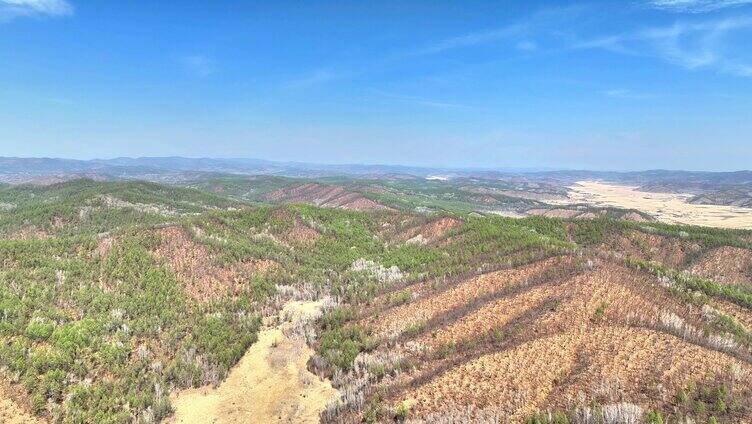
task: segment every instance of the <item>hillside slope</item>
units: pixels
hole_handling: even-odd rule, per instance
[[[569,422],[586,422],[585,417],[693,418],[698,422],[751,422],[752,290],[749,284],[752,232],[609,219],[509,218],[468,213],[419,214],[380,208],[364,211],[306,205],[253,206],[204,191],[136,182],[124,183],[76,181],[52,186],[2,188],[0,198],[7,205],[0,215],[0,402],[18,421],[30,416],[49,422],[153,422],[170,418],[183,393],[215,393],[213,410],[244,414],[236,404],[244,393],[256,393],[247,381],[276,381],[293,357],[300,368],[285,383],[293,395],[308,396],[304,415],[309,418],[320,410],[323,422],[387,422],[394,419],[421,422],[489,421],[540,422],[567,415]],[[332,205],[349,195],[321,184],[303,190]],[[318,304],[322,311],[299,321],[290,320],[285,304]],[[263,371],[255,368],[253,357],[265,357],[269,365]],[[289,401],[286,416],[295,417],[298,402]],[[283,336],[273,332],[289,321]]]
[[[541,255],[505,255],[508,260],[487,262],[485,255],[472,256],[468,261],[478,266],[453,278],[429,277],[396,285],[374,299],[338,313],[351,317],[340,331],[359,329],[366,334],[365,351],[345,365],[346,374],[334,376],[344,394],[322,415],[326,422],[385,421],[392,419],[431,423],[472,422],[639,422],[648,419],[707,421],[712,418],[727,423],[752,422],[752,325],[752,293],[743,281],[733,281],[734,261],[718,261],[717,249],[733,249],[737,258],[752,253],[743,233],[688,227],[652,227],[620,221],[586,220],[566,222],[521,220],[516,222],[543,236],[575,241],[578,249],[551,250]],[[479,239],[467,225],[451,239],[454,249],[461,249],[463,237]],[[523,252],[533,246],[510,241]],[[703,278],[692,269],[701,266]],[[675,246],[674,256],[666,246]]]
[[[365,197],[360,193],[348,191],[342,187],[315,183],[307,183],[305,184],[284,188],[265,194],[264,199],[271,202],[292,203],[307,203],[322,207],[332,207],[351,210],[365,211],[374,210],[385,210],[389,208]]]

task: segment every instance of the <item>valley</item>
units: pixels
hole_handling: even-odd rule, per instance
[[[581,181],[570,187],[569,202],[574,203],[584,203],[604,207],[615,207],[639,210],[653,216],[661,222],[729,228],[752,229],[752,215],[750,208],[706,203],[700,204],[690,202],[694,196],[690,194],[682,194],[641,191],[636,187],[623,186],[590,181]]]
[[[752,424],[752,43],[752,0],[506,1],[188,1],[0,0],[0,424]]]
[[[0,352],[6,420],[129,422],[466,422],[505,421],[530,423],[612,421],[614,417],[684,419],[750,422],[752,359],[752,232],[743,230],[661,223],[645,212],[608,205],[547,205],[524,197],[507,204],[576,214],[544,213],[511,218],[470,206],[468,191],[446,181],[410,182],[343,180],[309,184],[295,180],[227,177],[222,185],[207,180],[199,188],[139,182],[75,180],[51,185],[9,186],[0,190],[0,201],[9,206],[0,212],[0,310]],[[353,193],[383,207],[352,208]]]

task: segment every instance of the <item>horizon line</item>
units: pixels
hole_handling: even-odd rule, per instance
[[[661,172],[729,173],[735,173],[752,172],[752,169],[739,169],[726,171],[689,169],[663,168],[633,169],[619,169],[560,168],[549,166],[505,166],[493,167],[471,166],[434,165],[394,164],[383,163],[347,162],[339,163],[309,162],[290,160],[277,160],[243,156],[231,157],[191,156],[172,155],[168,156],[115,156],[107,158],[99,157],[84,159],[50,156],[0,156],[0,160],[5,159],[34,160],[32,159],[84,162],[106,162],[121,159],[137,160],[150,159],[178,159],[201,160],[232,161],[239,161],[246,160],[250,161],[267,162],[273,164],[301,165],[331,167],[344,167],[348,166],[410,168],[425,170],[444,171],[510,172],[533,173],[578,172],[632,173]]]

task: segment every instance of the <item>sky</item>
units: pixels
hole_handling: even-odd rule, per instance
[[[621,170],[666,169],[735,170],[752,168],[752,0],[494,1],[244,1],[0,0],[0,156],[60,157],[82,159],[133,156],[239,157],[324,163],[356,163],[462,167]]]

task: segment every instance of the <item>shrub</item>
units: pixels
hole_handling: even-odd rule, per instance
[[[427,322],[423,320],[419,320],[410,324],[405,330],[405,334],[409,336],[412,336],[420,334],[426,327]]]
[[[601,320],[603,317],[608,306],[607,302],[602,302],[596,309],[594,313],[594,319],[597,320]]]
[[[436,358],[441,359],[445,358],[455,352],[456,348],[456,344],[453,342],[443,343],[436,351],[435,354]]]
[[[663,417],[661,413],[657,411],[650,411],[646,414],[645,419],[645,424],[664,424],[664,422]]]
[[[349,326],[325,331],[321,334],[319,344],[319,354],[326,359],[328,363],[340,369],[345,370],[351,369],[356,356],[363,350],[369,346],[370,342],[363,329],[357,326]]]
[[[412,299],[412,293],[408,290],[405,290],[394,293],[390,296],[389,303],[392,306],[398,306],[404,304],[408,302]]]
[[[399,422],[403,422],[406,420],[409,413],[409,407],[406,402],[400,402],[395,409],[394,418],[395,420]]]
[[[31,403],[32,411],[37,414],[41,414],[45,411],[46,407],[46,398],[43,393],[38,392],[33,395],[31,399]]]
[[[381,397],[377,395],[376,397],[367,404],[363,416],[363,421],[366,423],[374,423],[379,422],[382,418],[384,414],[384,410]]]
[[[500,328],[494,328],[491,332],[491,336],[492,340],[496,343],[500,343],[504,341],[505,337],[504,329]]]
[[[553,412],[539,412],[531,416],[526,419],[525,424],[569,424],[569,417],[565,412],[561,411],[555,411]]]
[[[45,340],[49,338],[52,334],[55,329],[54,323],[47,321],[43,319],[33,319],[27,326],[25,331],[27,336],[28,337],[34,340]]]
[[[251,319],[246,328],[237,328],[233,321],[234,317],[227,314],[211,314],[204,317],[195,327],[194,334],[197,346],[201,351],[206,353],[212,362],[220,365],[228,369],[237,362],[245,351],[256,339],[256,333],[260,325],[260,318]],[[240,329],[245,331],[236,331]]]
[[[721,413],[726,413],[727,411],[727,406],[724,400],[722,399],[717,399],[715,404],[714,407],[715,411]]]
[[[273,296],[276,292],[276,287],[274,283],[267,279],[256,276],[251,278],[250,287],[250,291],[252,299],[257,302],[261,302]]]
[[[705,402],[701,400],[697,400],[694,404],[693,407],[695,413],[701,414],[705,412],[707,408]]]
[[[685,404],[689,399],[687,392],[682,389],[680,389],[675,396],[677,403],[681,404]]]
[[[322,326],[324,330],[329,330],[342,327],[347,322],[355,317],[355,312],[354,308],[338,306],[325,313],[321,319]]]

